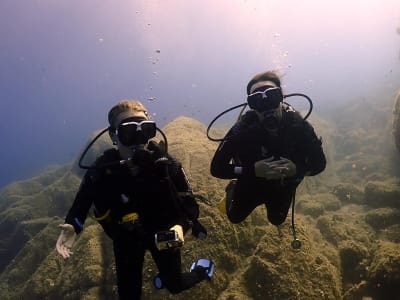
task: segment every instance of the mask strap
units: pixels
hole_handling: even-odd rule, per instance
[[[261,87],[266,86],[277,87],[275,83],[271,81],[260,81],[252,85],[250,89],[250,93],[248,94],[251,94],[257,89]]]

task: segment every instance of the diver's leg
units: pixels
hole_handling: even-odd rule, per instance
[[[246,180],[240,179],[234,182],[236,183],[230,188],[234,191],[230,193],[232,195],[230,199],[228,199],[229,194],[227,190],[227,215],[229,220],[233,223],[239,223],[246,219],[249,214],[259,205],[262,203],[262,195],[260,192],[260,187],[258,181],[254,180]]]
[[[267,208],[267,214],[269,222],[277,226],[281,224],[286,220],[287,216],[293,197],[296,191],[292,189],[276,188],[270,191],[270,196],[265,204]]]
[[[119,239],[113,241],[117,280],[119,299],[123,300],[126,299],[140,299],[142,287],[142,272],[145,250],[144,244],[133,240],[128,237],[124,240],[121,236]]]
[[[199,271],[195,270],[191,272],[186,272],[182,273],[181,260],[181,252],[180,248],[173,249],[160,251],[154,247],[150,249],[153,258],[157,266],[159,271],[159,275],[158,275],[162,282],[162,285],[167,288],[170,293],[176,294],[182,291],[190,288],[199,282],[207,278],[208,278],[206,273],[203,269]]]

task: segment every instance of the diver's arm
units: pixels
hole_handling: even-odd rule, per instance
[[[307,156],[305,160],[305,176],[312,176],[316,175],[320,173],[325,169],[326,165],[326,160],[325,155],[323,151],[321,138],[317,137],[313,128],[308,122],[306,122],[304,136],[306,140],[306,154]]]
[[[200,214],[199,204],[197,202],[193,193],[192,188],[184,170],[181,164],[176,160],[172,158],[172,166],[177,166],[171,170],[176,170],[170,175],[178,193],[179,199],[177,200],[182,201],[180,206],[183,210],[185,215],[187,219],[182,227],[184,231],[188,230],[191,226],[191,231],[193,236],[197,238],[202,239],[206,238],[207,234],[206,228],[202,225],[198,219]]]
[[[174,183],[176,188],[179,192],[187,193],[191,193],[192,195],[192,189],[183,167],[181,163],[171,155],[168,155],[169,163],[168,169],[169,175]]]
[[[72,249],[75,242],[77,236],[83,229],[83,224],[86,218],[86,215],[92,203],[90,199],[87,194],[90,189],[89,186],[90,186],[88,173],[87,172],[82,182],[73,204],[68,213],[64,224],[60,224],[61,232],[57,240],[56,245],[56,250],[64,259],[68,258],[73,254]]]
[[[169,174],[175,189],[179,196],[178,201],[183,202],[178,205],[180,209],[183,209],[185,215],[193,224],[198,222],[199,212],[199,206],[196,201],[190,183],[186,174],[180,162],[173,157],[169,156],[170,163]]]
[[[82,181],[79,189],[76,195],[73,203],[65,219],[65,223],[73,226],[76,233],[79,234],[83,229],[83,225],[86,219],[89,210],[93,202],[95,189],[96,188],[91,175],[92,172],[89,170],[85,175]]]
[[[212,176],[223,179],[229,179],[238,178],[242,176],[255,176],[254,165],[242,165],[236,162],[234,158],[237,147],[240,147],[240,144],[231,140],[232,139],[227,139],[222,141],[215,153],[210,166],[210,171]]]
[[[216,151],[210,165],[210,171],[212,176],[223,179],[231,179],[238,178],[242,176],[251,177],[255,177],[254,164],[246,165],[242,165],[237,154],[241,147],[245,147],[243,140],[244,141],[249,132],[250,127],[258,122],[258,115],[252,110],[245,113],[231,128],[226,135]]]
[[[193,222],[197,220],[199,216],[199,206],[196,201],[193,192],[192,188],[183,167],[179,163],[179,166],[176,173],[171,176],[173,182],[181,199],[186,203],[183,205],[186,214],[189,218]]]
[[[210,172],[212,176],[223,179],[230,179],[238,177],[235,173],[235,165],[231,163],[232,159],[232,144],[229,140],[225,140],[220,143],[218,148],[215,153],[210,166]]]

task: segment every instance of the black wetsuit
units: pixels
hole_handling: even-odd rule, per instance
[[[117,149],[107,150],[97,161],[98,169],[90,169],[86,174],[82,182],[73,204],[67,215],[65,222],[74,226],[76,233],[80,233],[90,208],[94,204],[96,216],[103,219],[99,222],[113,241],[119,295],[120,299],[140,299],[142,286],[142,272],[145,250],[149,250],[159,270],[159,275],[165,287],[172,293],[178,293],[191,287],[205,278],[205,274],[197,272],[182,273],[181,264],[181,253],[179,248],[172,250],[159,251],[155,245],[154,234],[159,231],[166,230],[177,224],[182,225],[184,229],[188,230],[188,222],[187,215],[182,210],[177,201],[183,197],[193,197],[190,187],[186,177],[180,164],[170,156],[167,162],[157,165],[152,161],[142,166],[138,174],[132,175],[131,171],[126,165],[108,164],[120,160]],[[198,205],[192,198],[192,218],[198,218]],[[123,217],[136,212],[139,219],[123,222]],[[178,198],[178,193],[183,195]]]
[[[265,204],[269,220],[273,225],[278,225],[284,222],[297,187],[306,175],[310,176],[318,174],[325,169],[326,161],[322,146],[321,140],[317,138],[313,128],[308,122],[303,120],[299,113],[292,110],[283,109],[283,115],[277,135],[271,136],[261,125],[255,111],[248,111],[230,130],[224,140],[220,144],[211,162],[211,174],[215,177],[226,179],[238,178],[229,184],[226,191],[234,195],[227,195],[227,213],[229,220],[233,223],[238,223],[244,220],[258,205]],[[289,159],[296,165],[296,172],[295,176],[281,180],[267,180],[255,177],[254,162],[271,157],[272,155],[276,160],[282,157]],[[234,173],[234,167],[243,167],[240,175]]]

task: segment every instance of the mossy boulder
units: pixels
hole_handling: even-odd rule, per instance
[[[400,244],[389,242],[381,241],[374,246],[374,254],[369,271],[369,276],[368,285],[370,292],[374,299],[382,300],[387,299],[397,299],[399,295],[400,279]]]
[[[392,225],[398,224],[400,219],[400,211],[399,209],[387,208],[379,208],[367,212],[366,216],[365,214],[365,219],[366,223],[373,227],[374,229],[378,230],[390,227]]]
[[[400,186],[399,182],[395,181],[391,181],[372,181],[368,182],[365,186],[364,193],[364,199],[365,203],[372,207],[391,207],[400,208]]]

